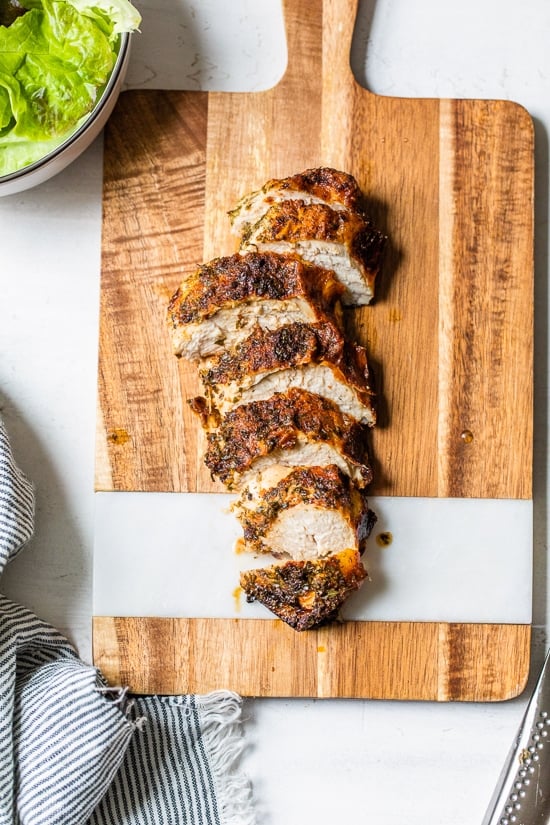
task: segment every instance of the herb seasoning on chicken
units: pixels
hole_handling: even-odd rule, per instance
[[[252,253],[219,258],[201,266],[183,282],[170,301],[168,315],[175,354],[190,359],[195,359],[223,352],[243,341],[257,325],[265,329],[273,329],[293,321],[317,322],[329,317],[337,318],[339,314],[339,301],[343,288],[332,272],[309,264],[294,256],[286,256],[273,253]]]
[[[241,492],[232,509],[243,527],[242,551],[273,556],[279,562],[243,572],[239,581],[249,601],[257,601],[296,630],[306,630],[337,619],[341,605],[368,578],[361,557],[376,517],[369,507],[364,490],[373,479],[368,446],[370,429],[376,424],[375,395],[366,349],[345,335],[342,306],[370,304],[386,240],[368,217],[360,187],[351,174],[321,166],[278,180],[274,179],[242,198],[229,214],[234,232],[240,236],[240,252],[205,263],[183,282],[169,303],[168,318],[175,355],[197,362],[204,395],[189,400],[206,433],[205,464],[229,490]]]
[[[320,558],[351,547],[363,553],[365,542],[371,531],[375,518],[364,495],[336,465],[288,468],[272,486],[265,487],[251,482],[232,507],[243,528],[244,548],[252,552],[268,552],[277,557],[288,557],[298,560]]]
[[[249,570],[241,573],[240,584],[249,602],[258,601],[296,630],[307,630],[337,619],[339,610],[348,597],[358,589],[367,575],[356,550],[347,549],[341,552],[315,560],[291,561],[267,567]]]
[[[330,322],[309,325],[302,323],[290,324],[273,331],[265,331],[258,327],[251,336],[233,351],[224,353],[207,364],[207,368],[199,372],[207,397],[221,414],[240,404],[269,399],[276,393],[295,387],[309,391],[336,402],[342,412],[370,426],[375,424],[374,394],[365,349],[346,341],[337,326]]]
[[[244,196],[229,214],[233,231],[239,235],[245,235],[253,225],[257,223],[271,205],[284,201],[300,200],[306,203],[323,203],[335,209],[363,211],[361,191],[355,179],[349,174],[327,167],[321,167],[308,170],[280,180],[273,179],[267,182],[261,189]]]
[[[334,271],[346,289],[341,301],[347,305],[355,306],[369,304],[374,296],[374,282],[379,269],[382,250],[385,242],[384,236],[360,213],[332,208],[324,204],[308,203],[298,200],[279,202],[271,206],[258,222],[248,228],[243,237],[241,251],[277,252],[298,254],[305,260]]]
[[[206,467],[230,489],[239,490],[257,470],[273,464],[318,466],[334,464],[351,477],[359,488],[365,488],[373,479],[368,455],[367,428],[341,412],[336,404],[315,394],[299,389],[293,388],[284,393],[276,393],[270,400],[253,402],[238,407],[225,415],[219,424],[209,418],[203,419],[206,428],[208,445],[205,457]]]

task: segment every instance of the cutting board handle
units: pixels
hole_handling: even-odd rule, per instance
[[[298,83],[303,90],[310,80],[313,85],[321,76],[324,87],[330,87],[336,92],[339,88],[343,91],[356,84],[350,65],[350,54],[358,7],[358,0],[283,0],[283,8],[285,24],[288,60],[287,68],[281,83],[290,87]]]

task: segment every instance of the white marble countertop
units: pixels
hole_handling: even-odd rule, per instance
[[[2,581],[3,591],[64,631],[86,660],[90,660],[91,586],[94,502],[93,484],[100,243],[101,139],[60,176],[28,192],[1,199],[0,403],[18,461],[37,486],[36,538],[9,568]],[[263,825],[297,825],[306,819],[319,825],[364,821],[396,825],[479,825],[525,706],[527,694],[514,701],[490,705],[331,700],[249,700],[244,704],[249,747],[244,761],[254,784],[259,823]],[[534,545],[534,622],[532,683],[547,646],[548,600],[547,528],[548,203],[548,131],[550,127],[550,5],[544,0],[530,0],[520,5],[512,0],[464,0],[459,4],[428,0],[369,0],[361,3],[351,62],[358,81],[382,95],[508,98],[523,104],[534,117],[536,129],[536,369]],[[279,0],[202,0],[160,0],[156,3],[136,2],[143,14],[142,34],[135,38],[127,84],[132,87],[240,90],[268,88],[281,76],[286,60]]]

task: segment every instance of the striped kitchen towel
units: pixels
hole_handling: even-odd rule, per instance
[[[108,686],[97,669],[83,663],[67,640],[55,629],[34,616],[32,612],[0,595],[0,825],[211,825],[252,825],[254,818],[250,785],[237,766],[243,745],[240,696],[223,690],[205,696],[155,697],[131,697],[125,688]],[[33,535],[34,497],[32,485],[15,463],[3,422],[0,418],[0,574]]]

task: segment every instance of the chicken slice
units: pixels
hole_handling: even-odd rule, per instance
[[[230,489],[242,489],[255,474],[274,464],[284,464],[292,466],[321,466],[334,463],[362,489],[372,480],[372,471],[369,461],[367,444],[368,428],[341,412],[334,402],[298,388],[292,388],[283,393],[278,393],[268,400],[240,405],[222,417],[210,412],[203,397],[191,402],[192,407],[201,417],[203,426],[207,432],[207,446],[205,461],[213,476],[217,477]]]
[[[248,602],[258,601],[297,631],[307,630],[337,619],[339,610],[347,598],[360,587],[367,574],[361,562],[359,552],[354,549],[346,549],[339,553],[315,560],[289,561],[284,563],[241,572],[240,583]]]
[[[348,548],[356,549],[361,553],[375,521],[374,513],[369,509],[367,499],[335,465],[311,467],[298,467],[286,472],[273,486],[267,488],[253,482],[248,485],[234,504],[233,509],[243,528],[242,550],[253,552],[270,553],[277,557],[288,557],[298,560],[321,558]]]
[[[374,296],[374,285],[380,266],[385,237],[360,213],[349,210],[333,209],[325,204],[307,203],[301,200],[288,200],[272,205],[261,218],[244,233],[241,245],[241,252],[256,251],[260,252],[295,253],[309,262],[335,272],[345,288],[341,303],[352,306],[369,304]]]
[[[334,273],[307,263],[296,256],[253,252],[248,254],[217,258],[201,266],[181,284],[169,303],[168,318],[175,354],[191,360],[220,353],[246,339],[257,325],[264,329],[274,329],[282,325],[298,321],[312,323],[329,319],[337,322],[342,319],[339,299],[343,290]]]
[[[210,361],[207,368],[199,371],[206,397],[222,414],[239,404],[268,399],[277,392],[283,392],[292,387],[298,387],[336,401],[342,412],[370,426],[375,424],[374,392],[371,385],[366,350],[362,347],[346,342],[336,324],[328,322],[309,325],[298,323],[284,326],[274,331],[267,331],[257,328],[248,339],[231,352],[227,352]]]
[[[362,194],[354,177],[348,174],[329,167],[312,168],[283,179],[271,179],[260,189],[244,196],[229,214],[233,231],[240,236],[260,220],[270,206],[281,201],[298,199],[306,203],[324,203],[335,209],[350,209],[354,211],[361,211]]]

